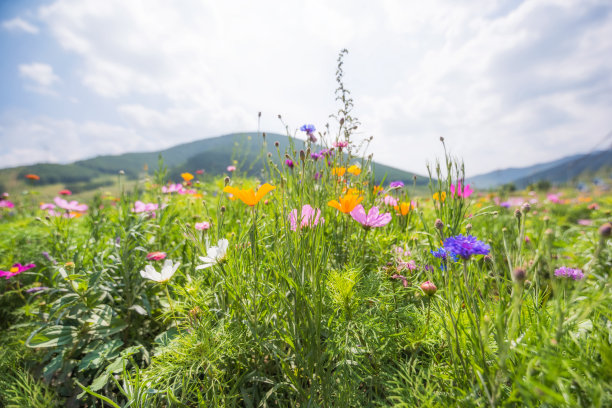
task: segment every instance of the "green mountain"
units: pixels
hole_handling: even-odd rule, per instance
[[[68,164],[37,164],[0,170],[0,184],[8,187],[15,184],[15,180],[25,180],[25,175],[32,173],[41,177],[35,184],[40,185],[63,183],[69,187],[79,189],[98,188],[113,182],[108,180],[111,175],[116,175],[122,169],[129,179],[136,179],[146,167],[151,171],[157,168],[159,155],[161,155],[172,179],[179,180],[182,172],[194,172],[202,168],[207,174],[217,175],[225,172],[228,165],[235,161],[239,163],[240,169],[251,175],[259,175],[268,152],[272,153],[272,157],[277,163],[284,158],[285,151],[298,151],[305,148],[305,142],[278,134],[267,134],[264,140],[262,134],[252,132],[229,134],[178,145],[164,150],[151,152],[129,153],[118,155],[105,155]],[[428,181],[427,177],[420,176],[378,163],[372,163],[376,182],[401,180],[410,185],[415,177],[418,185],[426,185]],[[274,143],[278,141],[278,152]],[[99,180],[106,177],[106,181]]]
[[[587,154],[579,154],[565,157],[554,161],[543,163],[521,168],[510,168],[499,170],[467,178],[467,182],[479,188],[494,188],[506,184],[512,183],[518,188],[524,188],[539,181],[546,180],[554,184],[561,184],[588,177],[598,173],[605,173],[612,169],[612,150],[605,150]]]

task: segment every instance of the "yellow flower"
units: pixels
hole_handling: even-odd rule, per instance
[[[339,210],[344,213],[350,213],[363,199],[364,197],[353,194],[346,194],[345,196],[339,197],[339,201],[334,200],[328,201],[328,205]]]
[[[361,169],[356,165],[351,165],[347,170],[349,173],[354,175],[357,176],[361,173]]]
[[[346,168],[344,167],[334,167],[332,170],[332,174],[337,176],[341,177],[345,174],[346,170]]]
[[[182,173],[181,176],[182,177],[184,181],[189,181],[193,179],[194,177],[191,173],[185,172],[187,173]]]
[[[446,198],[446,192],[444,191],[442,191],[440,195],[436,192],[435,194],[434,192],[433,198],[434,200],[444,202]]]
[[[265,182],[255,193],[254,189],[240,189],[230,186],[226,186],[223,190],[224,192],[232,194],[235,198],[239,199],[244,203],[250,206],[254,206],[269,192],[276,188]]]
[[[402,216],[405,216],[411,209],[415,209],[414,208],[409,202],[401,202],[398,206],[394,206],[394,209],[399,212]]]

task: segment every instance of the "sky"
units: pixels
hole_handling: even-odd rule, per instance
[[[349,49],[344,59],[344,82],[354,101],[354,115],[361,121],[355,139],[374,137],[369,150],[378,162],[426,175],[426,165],[444,154],[439,138],[443,136],[450,152],[464,161],[468,176],[508,167],[520,167],[609,146],[612,138],[612,5],[609,0],[464,0],[298,1],[100,0],[0,0],[0,168],[40,162],[66,163],[103,154],[160,150],[181,143],[229,133],[259,130],[294,134],[302,124],[313,123],[318,129],[338,127],[331,115],[340,108],[335,99],[335,72],[339,50]]]

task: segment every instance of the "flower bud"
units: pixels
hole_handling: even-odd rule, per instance
[[[420,287],[424,293],[428,296],[432,296],[437,292],[437,288],[434,283],[430,282],[431,281],[426,281],[421,284]]]
[[[229,185],[230,181],[230,178],[229,177],[225,177],[224,182],[225,186]]]
[[[466,231],[469,235],[472,228],[472,224],[470,223],[471,224],[467,224],[465,228],[466,228]]]
[[[64,263],[64,265],[65,269],[69,271],[73,271],[75,268],[75,263],[71,261]]]
[[[531,208],[530,204],[528,203],[524,203],[521,208],[521,211],[525,214],[529,212]]]
[[[612,232],[612,224],[609,222],[608,222],[604,224],[598,229],[598,231],[601,237],[606,238],[610,237]]]
[[[221,206],[220,208],[220,212],[223,213],[226,211],[226,207],[225,206]]]
[[[444,227],[444,223],[440,219],[436,219],[435,224],[435,228],[436,228],[441,231]]]
[[[277,149],[280,145],[280,144],[277,140],[274,144],[276,148],[277,146]]]
[[[521,211],[518,209],[516,209],[514,213],[514,216],[518,219],[520,219],[522,214],[521,215]]]
[[[526,276],[526,271],[522,268],[515,268],[512,273],[512,276],[515,281],[519,283],[521,283],[525,280]]]

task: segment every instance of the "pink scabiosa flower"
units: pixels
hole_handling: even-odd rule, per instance
[[[210,225],[211,226],[209,222],[201,222],[195,224],[195,229],[197,230],[204,231],[210,229]]]
[[[560,198],[559,194],[552,194],[552,193],[547,195],[547,200],[552,203],[559,204],[563,203],[562,202],[562,200]]]
[[[36,265],[32,263],[25,265],[23,265],[19,263],[16,263],[7,271],[0,270],[0,277],[4,277],[6,279],[10,279],[10,278],[23,272],[33,268],[37,266]]]
[[[321,217],[321,209],[316,209],[307,204],[302,207],[300,219],[300,223],[299,228],[310,227],[314,227],[319,224],[324,225],[325,219]],[[298,214],[297,209],[294,209],[290,212],[289,219],[291,226],[291,231],[296,231],[298,228],[297,219],[298,221]]]
[[[229,172],[234,172],[236,170],[236,166],[230,165],[231,166],[227,166],[226,170]]]
[[[451,197],[455,197],[455,193],[458,197],[468,198],[473,192],[469,184],[464,187],[462,185],[461,181],[458,181],[457,186],[453,184],[451,184]]]
[[[350,213],[351,217],[361,224],[366,229],[378,227],[382,227],[386,225],[391,221],[392,217],[390,213],[380,214],[377,206],[374,206],[368,211],[367,216],[364,207],[359,203]]]
[[[149,260],[157,261],[165,259],[167,255],[165,252],[151,252],[146,255],[146,259]]]

